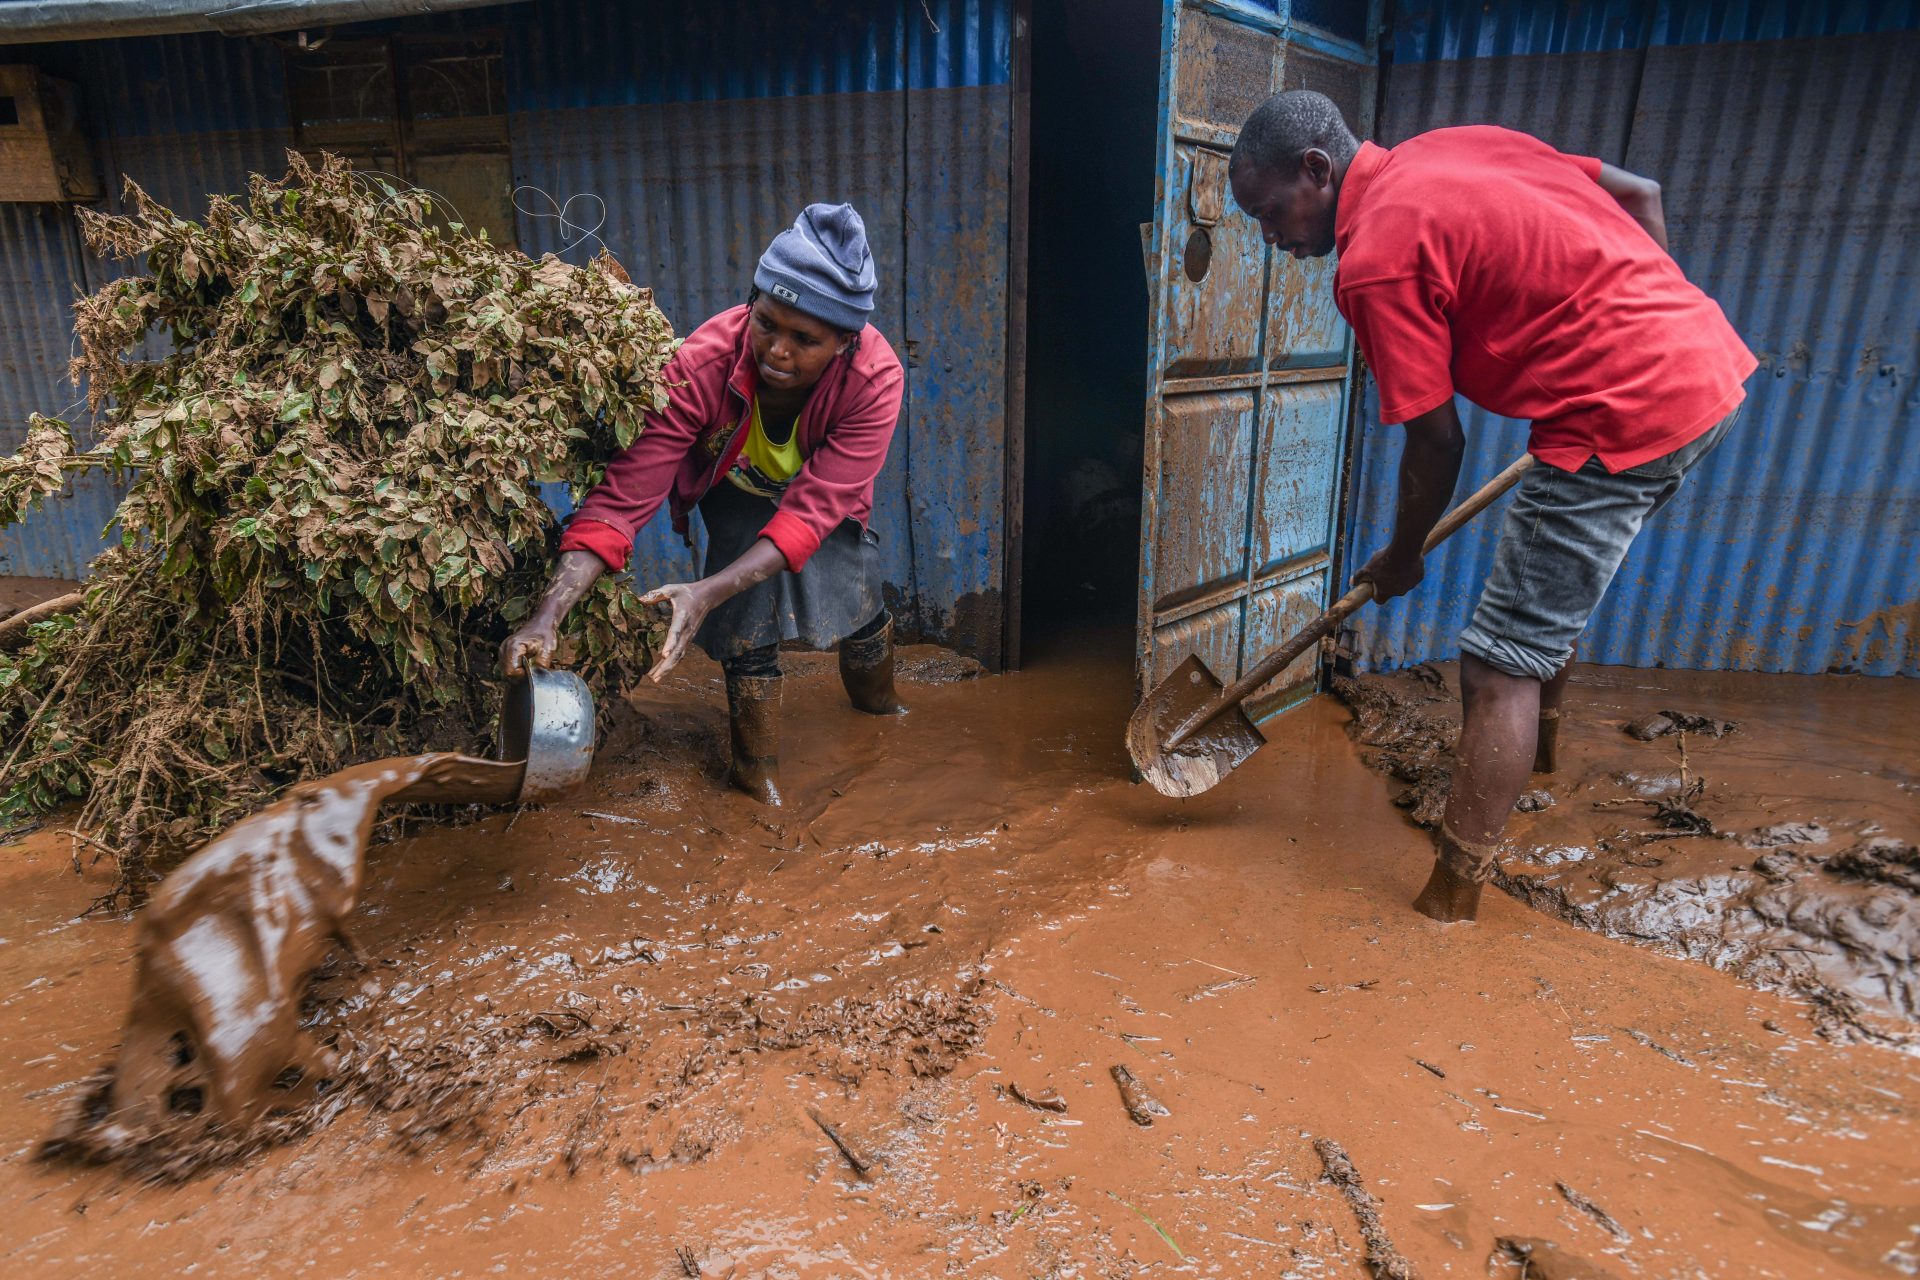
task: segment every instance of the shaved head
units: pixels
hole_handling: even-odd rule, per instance
[[[1318,149],[1343,168],[1360,146],[1336,104],[1325,95],[1308,89],[1278,93],[1259,106],[1244,123],[1232,154],[1231,169],[1238,170],[1249,165],[1257,169],[1290,171],[1297,169],[1307,150]]]
[[[1340,183],[1360,144],[1331,98],[1307,89],[1275,94],[1253,112],[1243,126],[1230,158],[1229,179],[1236,205],[1260,223],[1265,242],[1298,258],[1323,256],[1334,251],[1336,206]]]

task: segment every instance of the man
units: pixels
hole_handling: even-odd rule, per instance
[[[1334,293],[1378,384],[1383,422],[1405,424],[1394,535],[1356,574],[1384,601],[1409,592],[1423,577],[1421,544],[1452,498],[1465,448],[1455,392],[1498,414],[1532,420],[1529,449],[1535,458],[1505,519],[1489,578],[1461,643],[1462,726],[1451,795],[1436,840],[1437,862],[1414,907],[1439,921],[1474,920],[1505,821],[1532,771],[1553,771],[1560,699],[1577,639],[1646,518],[1672,498],[1690,469],[1731,430],[1756,362],[1714,302],[1687,280],[1669,255],[1658,184],[1590,158],[1567,156],[1525,134],[1485,125],[1437,130],[1388,149],[1356,140],[1331,99],[1296,90],[1272,97],[1248,118],[1233,153],[1228,176],[1236,203],[1260,223],[1266,243],[1305,259],[1339,251]]]

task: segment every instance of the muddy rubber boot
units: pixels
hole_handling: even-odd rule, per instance
[[[875,635],[864,639],[843,640],[839,647],[839,668],[844,687],[854,708],[871,715],[900,715],[906,710],[898,699],[895,688],[895,659],[892,638],[893,624],[890,619]]]
[[[778,771],[779,714],[781,699],[781,677],[728,677],[727,684],[731,750],[729,784],[763,804],[779,808]]]
[[[1557,772],[1557,740],[1561,714],[1558,709],[1542,710],[1539,716],[1535,758],[1532,768],[1532,772],[1550,774]]]
[[[1476,844],[1459,839],[1443,824],[1435,834],[1436,860],[1428,882],[1413,903],[1416,910],[1441,923],[1473,922],[1477,917],[1483,884],[1493,875],[1498,849],[1494,844]]]

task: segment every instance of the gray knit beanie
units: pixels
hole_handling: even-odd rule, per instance
[[[777,235],[760,260],[754,275],[754,284],[765,293],[805,313],[844,330],[859,332],[866,324],[874,308],[875,274],[862,220],[850,204],[831,205],[818,203],[807,206],[789,229]]]

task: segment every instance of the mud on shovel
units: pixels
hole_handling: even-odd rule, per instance
[[[1196,655],[1190,656],[1147,695],[1128,721],[1127,742],[1132,761],[1142,776],[1162,795],[1187,798],[1211,789],[1267,742],[1241,704],[1374,596],[1373,584],[1364,581],[1351,589],[1316,620],[1300,630],[1228,687]],[[1523,455],[1476,492],[1445,514],[1426,538],[1422,554],[1429,553],[1508,490],[1535,463],[1531,455]]]

